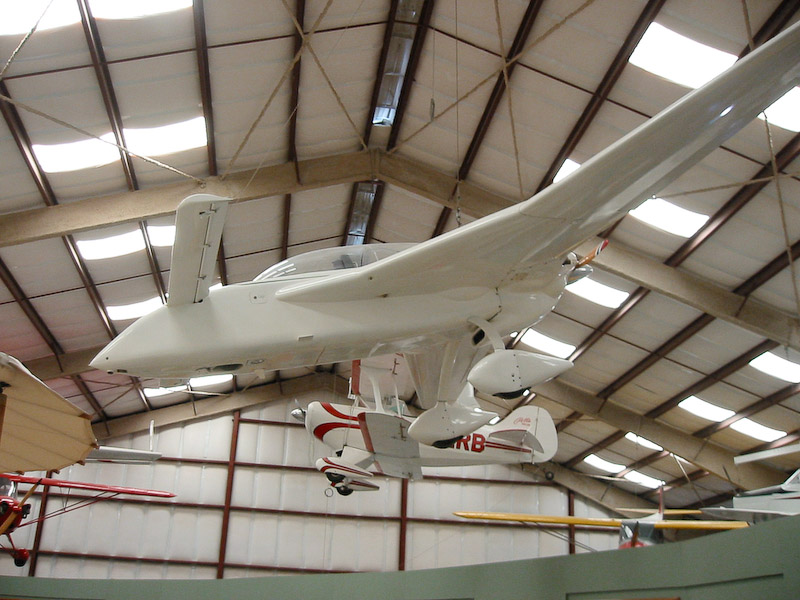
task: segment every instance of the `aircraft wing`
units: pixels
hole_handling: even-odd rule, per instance
[[[28,371],[19,360],[0,352],[0,429],[0,471],[22,472],[40,470],[57,470],[84,460],[96,444],[89,416],[47,386]]]
[[[171,306],[201,302],[208,296],[208,291],[212,281],[228,205],[231,199],[207,194],[195,194],[184,199],[179,205],[176,215],[176,237],[172,252],[169,283],[169,292],[167,304]]]
[[[129,487],[98,484],[80,482],[37,477],[23,476],[11,474],[1,474],[0,477],[6,478],[19,483],[23,483],[39,485],[52,486],[63,488],[84,490],[115,494],[122,494],[163,498],[168,498],[175,497],[174,493],[163,491]]]
[[[618,528],[626,521],[637,521],[633,519],[596,518],[567,516],[518,514],[510,513],[469,512],[455,512],[454,515],[465,518],[491,520],[526,522],[545,524],[581,525],[614,528]],[[744,528],[750,525],[745,521],[714,521],[686,520],[660,520],[658,521],[647,521],[648,525],[652,525],[657,529],[683,529],[706,530],[726,530]]]
[[[594,518],[570,516],[544,515],[509,513],[479,512],[465,512],[461,511],[452,513],[460,517],[470,519],[492,520],[501,521],[513,521],[527,523],[578,525],[592,526],[614,528],[618,528],[622,525],[623,519],[607,518]]]
[[[560,260],[576,245],[608,227],[645,199],[655,194],[744,126],[797,83],[800,72],[800,23],[795,25],[747,56],[713,81],[693,91],[582,165],[578,170],[529,199],[365,267],[343,271],[341,275],[287,286],[278,293],[280,299],[294,302],[335,301],[440,292],[469,286],[496,287],[506,281],[535,277],[535,267],[551,260]]]
[[[422,472],[418,463],[414,459],[420,458],[419,443],[408,435],[409,422],[399,416],[383,413],[365,412],[358,415],[360,428],[368,450],[373,453],[376,466],[383,473],[391,476],[417,479],[422,478]]]

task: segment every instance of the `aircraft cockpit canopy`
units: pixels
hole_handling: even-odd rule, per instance
[[[258,282],[285,276],[354,268],[365,266],[386,258],[413,246],[411,243],[387,243],[383,244],[368,244],[356,246],[337,247],[318,250],[302,254],[277,263],[258,275],[253,281]]]
[[[16,495],[16,491],[17,487],[16,482],[10,480],[4,477],[0,477],[0,497],[9,497],[14,498]]]

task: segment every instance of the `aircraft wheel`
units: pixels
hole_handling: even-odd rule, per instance
[[[27,563],[29,556],[29,551],[24,549],[16,551],[12,554],[15,566],[19,567],[23,567]]]
[[[326,476],[329,481],[335,484],[335,483],[339,483],[343,481],[345,477],[344,476],[344,475],[332,473],[325,473]]]
[[[350,488],[345,486],[340,486],[342,487],[337,487],[336,489],[339,494],[343,496],[348,496],[353,493],[354,490]]]

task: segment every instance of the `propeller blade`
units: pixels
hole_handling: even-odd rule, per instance
[[[606,248],[609,242],[609,239],[604,239],[595,249],[582,259],[576,264],[576,269],[587,265],[590,263],[599,255],[602,250]]]

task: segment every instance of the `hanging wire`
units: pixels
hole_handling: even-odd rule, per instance
[[[22,48],[37,29],[40,23],[54,1],[55,0],[50,0],[33,26],[27,34],[23,38],[11,55],[3,68],[0,72],[0,81],[4,78],[6,72],[15,58]]]
[[[524,54],[547,38],[559,29],[567,22],[581,12],[593,4],[597,0],[584,0],[586,1],[551,27],[540,36],[525,46],[520,52],[505,63],[506,67],[511,66],[521,59]],[[495,79],[502,71],[502,67],[488,75],[474,86],[462,97],[458,98],[435,116],[434,120],[448,113],[461,102],[467,99],[479,89],[487,83]],[[429,126],[434,121],[430,121],[419,128],[407,137],[399,141],[387,154],[392,154],[396,152],[405,144],[418,135]]]
[[[524,200],[524,194],[521,169],[520,159],[513,108],[512,95],[508,73],[508,67],[503,59],[503,65],[502,69],[508,106],[512,137],[520,202]],[[499,42],[502,56],[505,57],[506,53],[503,37],[499,5],[499,0],[494,0],[495,13],[497,28]]]
[[[793,258],[784,201],[774,145],[771,126],[765,111],[762,117],[765,125],[765,133],[770,156],[770,164],[775,185],[782,230],[785,251],[787,256],[797,314],[800,315],[800,290],[795,262]],[[753,38],[749,11],[745,0],[741,0],[749,47],[752,52],[755,46]]]
[[[460,44],[459,31],[458,0],[453,0],[455,11],[455,54],[456,72],[455,83],[456,91],[455,96],[459,99],[459,82],[460,78],[459,61],[459,48]],[[457,180],[455,192],[456,207],[455,214],[457,227],[460,227],[462,223],[461,216],[461,189],[460,171],[456,172]],[[461,157],[460,152],[460,103],[456,102],[456,165],[460,162]]]

